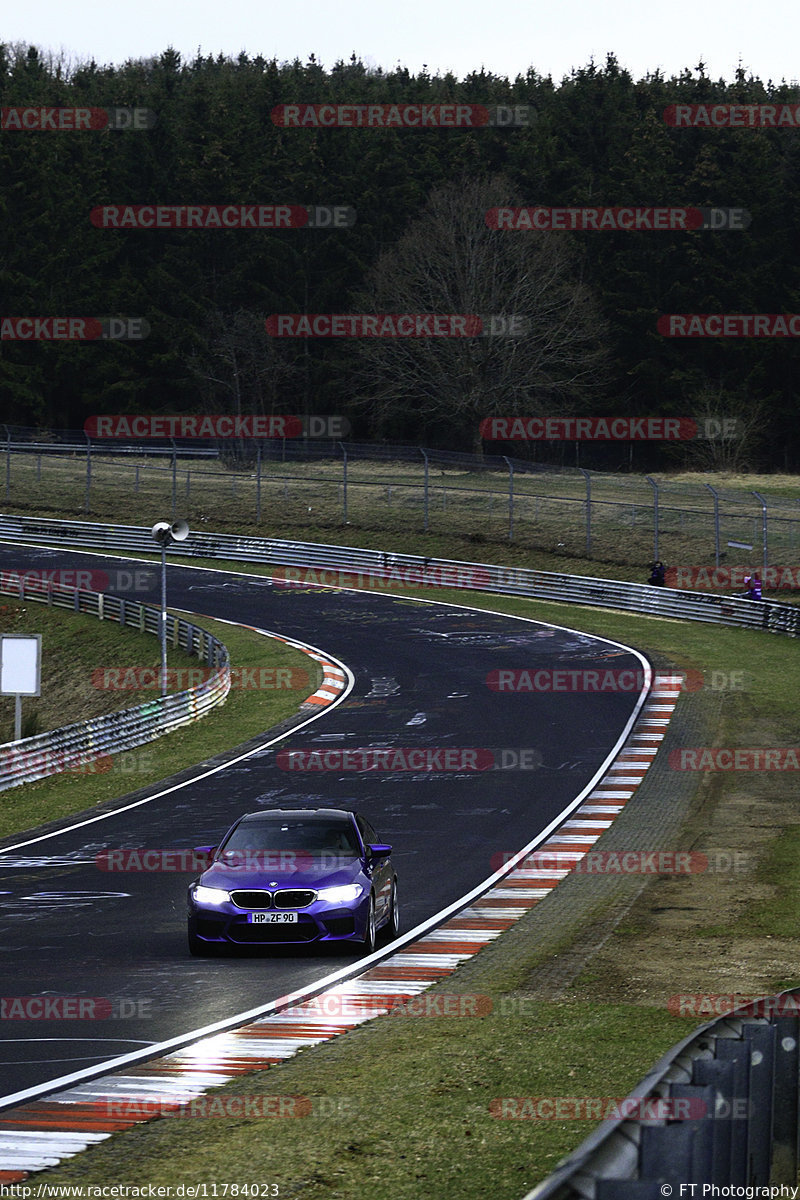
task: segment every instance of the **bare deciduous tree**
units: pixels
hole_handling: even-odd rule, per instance
[[[734,391],[709,384],[700,388],[691,407],[692,417],[698,426],[699,434],[697,439],[685,443],[684,462],[686,469],[735,473],[747,467],[757,449],[759,436],[763,431],[767,403],[763,398],[755,400],[738,390]]]
[[[478,422],[491,415],[540,415],[558,405],[558,415],[570,414],[589,393],[600,390],[604,358],[603,324],[587,286],[581,281],[577,253],[569,234],[489,229],[484,216],[490,208],[519,206],[506,179],[498,176],[484,179],[466,178],[433,192],[423,213],[370,270],[358,302],[364,312],[386,313],[495,314],[524,318],[525,335],[458,338],[368,338],[358,341],[359,366],[354,382],[359,404],[371,409],[378,434],[395,424],[398,411],[417,414],[418,425],[451,423],[458,441],[469,435],[479,448]]]
[[[284,349],[266,334],[262,315],[242,309],[232,314],[213,309],[208,312],[201,333],[201,345],[188,359],[188,365],[198,385],[197,411],[210,413],[257,414],[274,414],[282,387],[299,372],[287,360]],[[225,444],[226,451],[241,455],[245,449],[237,440]]]

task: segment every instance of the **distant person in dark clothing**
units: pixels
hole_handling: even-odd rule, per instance
[[[754,600],[762,601],[762,584],[758,572],[745,578],[745,586],[746,588],[745,597]]]
[[[657,586],[665,586],[665,573],[666,569],[662,561],[658,560],[652,564],[650,575],[648,581],[649,584]]]

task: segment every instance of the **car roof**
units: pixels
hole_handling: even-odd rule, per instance
[[[280,818],[304,819],[309,818],[323,818],[328,819],[335,823],[339,822],[343,823],[348,822],[356,815],[348,810],[323,808],[309,809],[276,809],[257,810],[257,812],[244,814],[240,820],[250,822],[257,822],[261,820]]]

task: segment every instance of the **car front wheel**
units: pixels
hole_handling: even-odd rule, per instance
[[[392,884],[390,899],[390,906],[389,917],[385,929],[386,941],[392,941],[399,935],[400,925],[399,906],[397,886],[396,878]]]
[[[371,894],[364,938],[362,942],[362,949],[364,954],[368,955],[374,952],[376,944],[376,925],[375,904],[374,895]]]

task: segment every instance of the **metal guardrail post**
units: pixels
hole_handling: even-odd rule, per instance
[[[89,435],[85,433],[86,441],[86,476],[85,493],[84,510],[88,517],[90,510],[90,498],[92,469],[91,448],[91,439]]]
[[[653,521],[654,531],[654,560],[659,561],[659,484],[649,475],[645,477],[653,489],[654,494],[653,505],[654,517]]]
[[[261,498],[262,476],[262,444],[260,440],[257,443],[257,465],[256,488],[256,523],[260,525],[261,519]]]
[[[720,528],[719,505],[719,496],[717,491],[709,484],[705,482],[704,486],[711,492],[714,502],[715,549],[715,566],[719,568],[720,562]]]
[[[424,531],[428,532],[429,524],[429,458],[428,454],[423,448],[419,448],[424,460]]]
[[[347,493],[348,481],[348,458],[346,448],[341,441],[337,443],[342,450],[343,460],[343,480],[342,484],[343,506],[343,522],[347,524],[348,514],[348,497]]]
[[[798,1140],[800,1136],[800,1041],[797,1035],[800,1031],[797,1017],[781,1016],[776,1022],[773,1146],[771,1170],[771,1182],[779,1184],[796,1185],[800,1158],[798,1151]]]
[[[766,1024],[746,1024],[743,1029],[744,1039],[750,1043],[749,1069],[750,1109],[747,1115],[748,1148],[747,1179],[748,1184],[761,1186],[769,1183],[773,1129],[773,1102],[776,1032],[774,1026]]]
[[[585,523],[586,521],[585,544],[587,557],[591,557],[591,478],[588,470],[583,468],[579,468],[584,476],[586,484],[586,499],[585,504],[586,512]]]
[[[698,1086],[709,1086],[714,1096],[713,1119],[714,1139],[710,1183],[725,1184],[730,1180],[734,1126],[732,1106],[735,1089],[734,1064],[711,1058],[700,1058],[693,1061],[692,1081]]]
[[[509,507],[509,527],[508,540],[513,542],[514,530],[514,467],[509,457],[503,456],[509,471],[509,497],[508,501]]]
[[[752,490],[752,494],[758,499],[762,507],[762,531],[764,584],[766,584],[766,578],[768,567],[768,524],[767,501],[758,491]]]
[[[733,1067],[733,1090],[731,1103],[749,1113],[750,1089],[749,1066],[746,1047],[741,1039],[718,1037],[716,1041],[715,1053],[720,1060],[731,1063]],[[743,1135],[734,1109],[731,1114],[732,1126],[732,1149],[729,1182],[738,1185],[747,1184],[748,1164],[748,1138]]]

